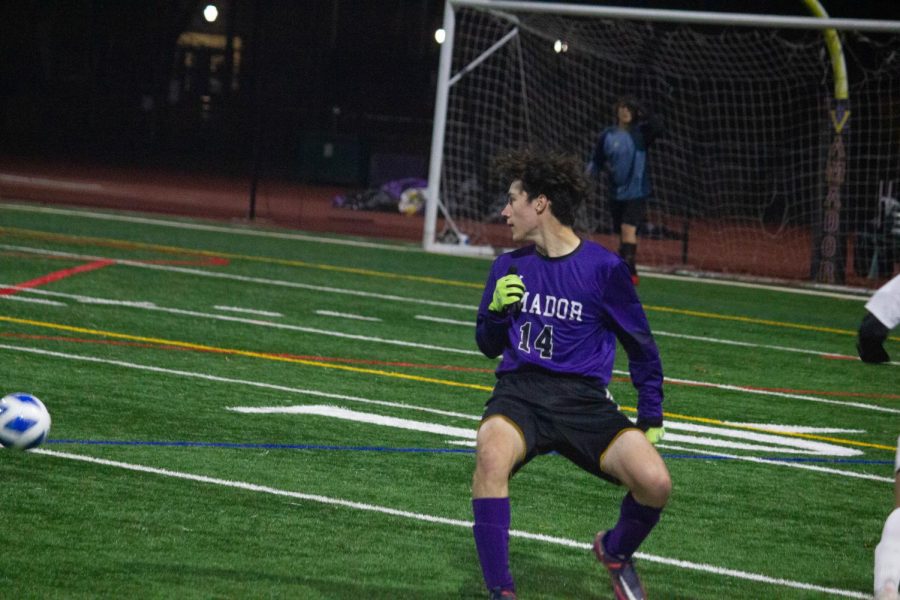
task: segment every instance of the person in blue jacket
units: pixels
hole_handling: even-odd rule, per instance
[[[507,563],[510,520],[509,477],[535,457],[554,450],[590,474],[627,488],[616,525],[594,536],[594,553],[609,573],[617,598],[645,598],[631,557],[656,524],[672,490],[668,468],[653,445],[663,437],[663,373],[659,353],[626,264],[616,254],[574,232],[576,209],[584,200],[590,185],[578,157],[527,150],[504,155],[495,161],[495,169],[508,185],[507,205],[501,210],[514,242],[528,244],[496,258],[490,270],[477,314],[476,343],[487,357],[503,356],[496,370],[497,381],[477,432],[476,465],[472,485],[475,541],[484,579],[492,598],[516,598],[515,585]],[[617,339],[627,353],[632,383],[637,391],[637,422],[633,422],[620,411],[608,390],[614,363]]]
[[[647,160],[647,150],[663,130],[657,117],[649,117],[634,99],[625,97],[618,100],[614,106],[616,124],[602,131],[594,148],[588,166],[588,173],[599,179],[605,171],[608,187],[608,197],[615,231],[620,235],[619,254],[629,267],[633,281],[637,285],[638,277],[636,268],[637,230],[645,216],[647,200],[652,191]]]

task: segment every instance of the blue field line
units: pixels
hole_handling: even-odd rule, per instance
[[[54,439],[45,443],[50,444],[133,446],[180,447],[226,448],[241,449],[310,450],[381,452],[454,454],[474,454],[474,448],[410,448],[379,446],[352,446],[309,444],[226,443],[222,442],[158,441],[91,440]],[[800,463],[880,465],[894,464],[892,460],[853,459],[818,457],[786,457],[772,456],[759,458],[765,460]],[[734,458],[716,455],[696,454],[676,454],[660,453],[665,460],[738,460]]]
[[[98,445],[131,446],[185,447],[231,448],[242,449],[274,449],[297,450],[327,450],[350,451],[389,452],[414,453],[458,453],[469,454],[474,453],[474,449],[464,448],[402,448],[379,446],[348,446],[305,444],[275,444],[253,443],[202,442],[180,441],[128,441],[106,440],[77,440],[55,439],[45,442],[51,444]]]

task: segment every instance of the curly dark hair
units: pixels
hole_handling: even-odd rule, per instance
[[[542,152],[532,148],[514,151],[495,157],[492,166],[495,173],[506,183],[519,180],[530,201],[541,194],[550,200],[550,211],[563,225],[574,226],[578,207],[588,199],[590,184],[584,173],[584,163],[576,156],[553,151]]]

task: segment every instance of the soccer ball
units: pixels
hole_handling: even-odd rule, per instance
[[[12,393],[0,399],[0,446],[11,449],[24,450],[35,448],[45,441],[50,429],[51,421],[50,415],[43,403],[38,398],[26,393]]]
[[[419,213],[424,209],[425,201],[425,190],[420,188],[409,188],[402,192],[398,205],[399,212],[407,216],[412,216]]]

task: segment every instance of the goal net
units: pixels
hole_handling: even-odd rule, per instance
[[[683,269],[776,278],[811,279],[829,283],[867,283],[863,278],[886,277],[893,266],[890,241],[872,225],[884,221],[882,197],[889,181],[900,179],[900,28],[897,23],[829,20],[829,24],[856,24],[857,28],[836,30],[846,64],[847,98],[835,99],[837,72],[823,32],[812,27],[813,18],[786,18],[795,23],[727,24],[721,14],[715,22],[674,22],[675,11],[617,10],[629,18],[615,18],[616,9],[499,1],[450,0],[445,13],[447,35],[439,76],[424,244],[431,251],[491,254],[511,243],[500,215],[508,182],[495,181],[489,169],[491,158],[506,150],[528,146],[573,153],[587,161],[601,131],[614,123],[613,104],[622,95],[634,96],[663,123],[664,133],[649,149],[648,160],[653,189],[646,220],[639,229],[638,264],[672,271]],[[579,214],[581,232],[616,251],[619,237],[613,233],[605,182],[601,182]]]

